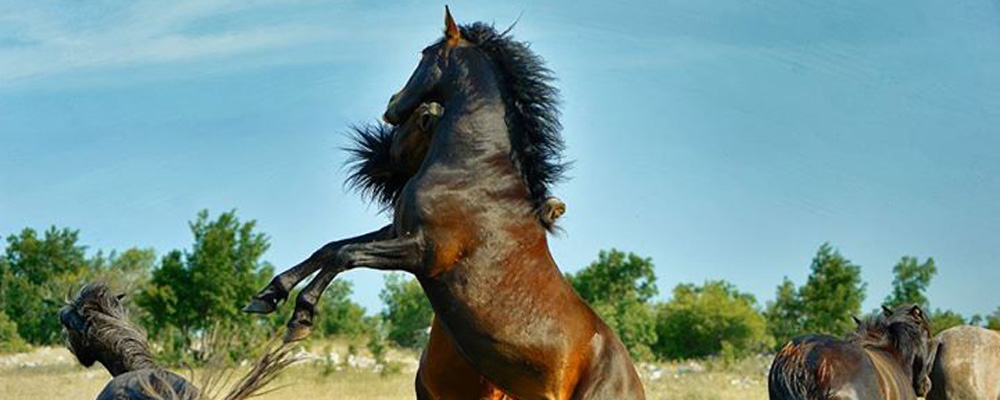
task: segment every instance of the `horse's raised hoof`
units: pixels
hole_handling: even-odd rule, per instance
[[[277,307],[274,303],[257,298],[253,298],[250,303],[245,306],[242,311],[246,313],[259,314],[267,314],[271,313],[275,311]]]
[[[242,309],[242,312],[260,314],[268,314],[274,312],[277,308],[278,304],[287,298],[287,293],[284,292],[269,285],[269,286],[253,297],[250,303]]]
[[[289,326],[285,333],[284,339],[284,343],[290,343],[302,340],[309,336],[312,331],[312,327],[307,325],[299,324],[295,324]]]

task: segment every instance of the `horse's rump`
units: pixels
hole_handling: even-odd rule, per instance
[[[927,396],[928,400],[973,399],[992,400],[1000,399],[1000,332],[974,326],[958,326],[941,332],[936,338],[939,344],[931,373],[931,389]]]
[[[773,362],[769,374],[768,387],[770,399],[775,400],[825,400],[829,398],[831,393],[830,385],[833,373],[830,362],[825,357],[823,349],[828,346],[838,345],[840,341],[832,337],[821,335],[808,335],[795,338],[784,346],[779,352]]]

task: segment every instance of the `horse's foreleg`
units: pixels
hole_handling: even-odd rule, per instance
[[[282,273],[275,276],[266,287],[259,292],[243,310],[250,313],[270,313],[276,310],[278,303],[286,300],[292,288],[305,278],[312,274],[318,269],[329,263],[342,247],[349,244],[375,241],[391,238],[393,234],[392,226],[388,225],[379,230],[355,237],[328,243],[314,253],[310,257]]]
[[[342,271],[362,267],[390,271],[404,271],[417,274],[419,268],[423,263],[423,239],[418,235],[411,235],[386,240],[349,244],[340,248],[335,258],[335,264]]]
[[[286,343],[303,339],[310,334],[313,328],[313,319],[316,313],[316,306],[322,294],[338,273],[334,268],[328,267],[321,270],[313,280],[301,291],[297,297],[294,311],[288,324],[288,328],[284,339]]]
[[[366,267],[383,270],[411,270],[420,263],[422,255],[419,238],[407,237],[346,244],[341,246],[332,254],[324,253],[320,258],[325,265],[319,273],[297,297],[295,310],[288,324],[285,341],[289,342],[302,339],[309,335],[313,328],[313,319],[316,313],[316,305],[326,288],[340,272],[359,267]],[[385,236],[391,237],[392,230],[390,225]]]

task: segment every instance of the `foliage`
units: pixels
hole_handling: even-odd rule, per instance
[[[319,333],[325,336],[354,336],[369,335],[375,331],[372,322],[365,318],[365,309],[349,299],[353,291],[351,282],[344,280],[336,280],[327,288],[320,302],[320,307],[317,321]]]
[[[1000,330],[1000,306],[995,311],[986,317],[986,323],[985,327],[989,329]]]
[[[567,278],[583,299],[589,303],[611,329],[615,330],[634,358],[639,359],[651,359],[653,355],[651,347],[656,341],[656,329],[652,307],[647,302],[658,293],[653,263],[650,258],[643,258],[631,253],[626,254],[615,249],[608,251],[601,251],[597,260],[575,274],[567,274]]]
[[[633,298],[642,303],[646,303],[658,293],[653,263],[650,258],[643,258],[632,253],[625,254],[615,248],[608,251],[600,251],[597,260],[575,274],[568,274],[567,278],[577,292],[588,302],[594,302],[618,299]]]
[[[174,250],[167,253],[153,272],[149,283],[137,297],[137,302],[145,312],[145,324],[153,335],[164,344],[168,352],[186,353],[196,339],[204,335],[205,331],[221,321],[231,325],[241,332],[246,332],[254,327],[254,320],[240,312],[241,307],[272,274],[272,267],[261,259],[269,244],[265,234],[254,232],[255,221],[242,223],[232,211],[224,213],[214,220],[209,220],[208,211],[202,211],[189,226],[194,237],[194,244],[189,251]]]
[[[424,294],[420,285],[415,279],[409,278],[397,273],[393,273],[386,276],[384,286],[379,295],[385,306],[381,314],[383,320],[387,323],[386,336],[388,340],[402,347],[417,348],[423,346],[426,342],[433,312],[429,302]]]
[[[672,300],[657,307],[656,328],[658,339],[653,348],[656,355],[666,359],[682,359],[697,358],[720,354],[725,349],[728,357],[733,358],[747,355],[773,346],[773,339],[768,333],[764,316],[757,310],[755,296],[740,292],[730,283],[723,281],[709,281],[703,285],[681,284],[675,287]]]
[[[930,316],[931,320],[932,334],[936,335],[940,332],[952,327],[965,324],[965,320],[959,313],[949,310],[934,309]]]
[[[866,284],[862,281],[859,266],[853,264],[827,243],[823,243],[811,263],[811,272],[806,284],[798,290],[803,312],[802,331],[807,332],[832,334],[839,336],[854,328],[855,324],[852,318],[860,313],[861,304],[865,297]]]
[[[779,347],[788,342],[791,338],[800,333],[803,325],[803,307],[794,283],[786,277],[785,277],[781,285],[777,287],[775,300],[768,303],[765,313],[770,334],[774,337],[776,345]]]
[[[928,258],[922,265],[916,257],[903,256],[893,268],[894,277],[892,293],[883,302],[890,307],[896,307],[905,304],[916,304],[925,309],[929,308],[929,302],[925,293],[933,277],[938,272],[933,258]]]
[[[17,324],[9,318],[6,313],[0,310],[0,354],[13,353],[24,351],[28,348],[27,344],[20,336],[17,331]]]
[[[78,231],[51,227],[41,238],[35,230],[26,227],[19,235],[7,236],[7,246],[0,265],[0,273],[3,310],[16,325],[20,336],[32,344],[54,344],[59,342],[61,326],[58,320],[58,310],[62,307],[66,294],[85,280],[93,260],[86,258],[84,246],[78,244]]]

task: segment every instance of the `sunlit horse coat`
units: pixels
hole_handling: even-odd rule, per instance
[[[934,350],[930,336],[930,324],[918,306],[904,306],[893,310],[888,310],[858,321],[858,327],[844,339],[823,335],[810,334],[796,337],[780,350],[771,367],[768,382],[770,400],[915,400],[929,389],[928,373]]]

